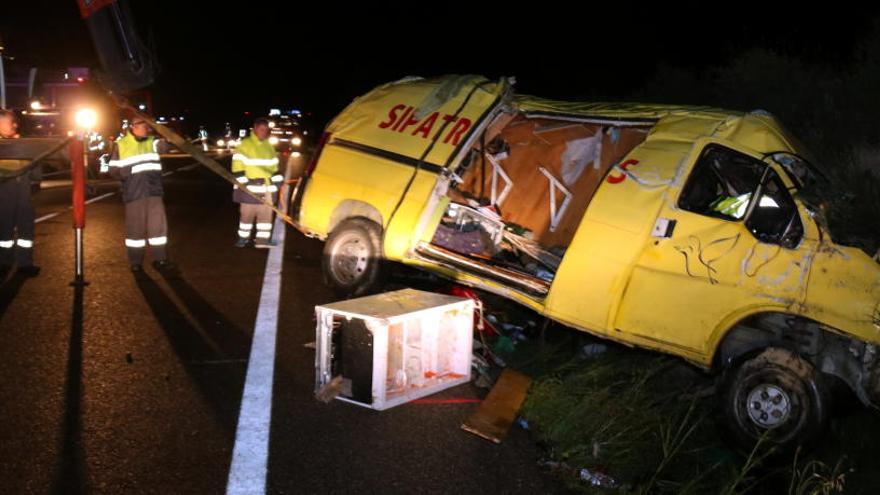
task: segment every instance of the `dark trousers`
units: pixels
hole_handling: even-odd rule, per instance
[[[31,194],[30,173],[6,180],[0,180],[0,265],[10,266],[15,262],[21,267],[33,265],[34,215],[34,210],[31,200]]]
[[[130,264],[142,264],[145,248],[149,246],[154,260],[159,261],[166,259],[167,232],[167,224],[163,198],[159,196],[149,196],[125,203],[125,225],[126,235],[125,242]]]

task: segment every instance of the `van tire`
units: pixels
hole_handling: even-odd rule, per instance
[[[322,259],[322,266],[325,282],[338,294],[343,297],[362,296],[376,291],[384,284],[385,266],[382,254],[382,229],[378,224],[365,218],[357,217],[347,219],[339,223],[329,236],[324,247]]]
[[[830,397],[821,376],[810,363],[793,352],[783,348],[767,348],[727,371],[723,377],[720,391],[723,426],[734,446],[744,453],[751,452],[759,439],[764,435],[768,444],[784,452],[803,445],[808,447],[820,438],[827,424],[830,407]]]

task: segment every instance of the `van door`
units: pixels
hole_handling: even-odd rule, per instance
[[[425,224],[439,204],[440,195],[438,189],[445,190],[445,179],[438,180],[438,173],[448,176],[487,125],[492,121],[510,96],[511,86],[506,78],[496,83],[474,76],[446,79],[427,94],[421,94],[410,106],[400,102],[389,110],[386,119],[376,127],[385,127],[392,132],[406,137],[394,137],[394,146],[399,148],[403,158],[399,163],[407,163],[412,169],[406,183],[387,217],[384,247],[386,256],[400,259],[413,248],[422,235]],[[395,129],[394,108],[410,117],[398,117],[399,128]]]
[[[315,164],[310,167],[300,188],[302,197],[299,220],[305,229],[320,237],[327,236],[342,219],[352,216],[365,216],[377,222],[384,231],[384,255],[397,260],[408,250],[417,220],[426,206],[440,174],[454,165],[494,109],[498,107],[509,90],[509,82],[494,83],[477,76],[447,76],[433,79],[410,79],[384,85],[357,99],[335,118],[326,130],[323,147]]]
[[[682,187],[670,189],[669,197],[656,221],[651,238],[633,271],[615,319],[614,330],[620,338],[706,362],[711,354],[709,346],[715,335],[749,313],[761,309],[784,310],[802,302],[805,296],[805,283],[816,244],[817,230],[790,192],[794,185],[776,165],[769,165],[753,153],[723,142],[705,142],[689,168],[690,174]]]

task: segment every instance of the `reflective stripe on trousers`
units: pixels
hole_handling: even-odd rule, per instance
[[[167,229],[167,222],[162,197],[156,196],[150,196],[129,202],[125,204],[126,227],[125,244],[128,248],[128,255],[130,264],[141,264],[145,251],[144,247],[149,245],[152,258],[157,261],[166,259]]]
[[[239,226],[238,235],[241,238],[248,239],[255,224],[252,223],[240,222]]]

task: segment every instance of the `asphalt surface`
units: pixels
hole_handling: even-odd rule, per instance
[[[34,197],[38,216],[63,212],[37,225],[34,254],[42,275],[33,279],[11,278],[0,286],[0,482],[2,493],[225,493],[248,358],[268,252],[233,247],[238,220],[230,186],[186,159],[166,161],[166,194],[170,255],[182,272],[165,277],[150,268],[138,279],[129,272],[123,242],[123,205],[118,193],[88,205],[85,244],[86,288],[73,288],[73,235],[68,207],[70,190],[61,176]],[[536,466],[540,451],[526,432],[514,427],[502,445],[495,445],[460,430],[459,426],[477,404],[406,404],[380,413],[338,401],[325,404],[314,399],[314,351],[303,346],[314,340],[314,305],[337,300],[322,282],[320,263],[321,244],[289,228],[284,252],[267,480],[268,493],[557,493],[563,488]],[[480,398],[486,392],[467,384],[440,393],[441,398]],[[118,190],[116,183],[105,181],[96,186],[98,195]]]

